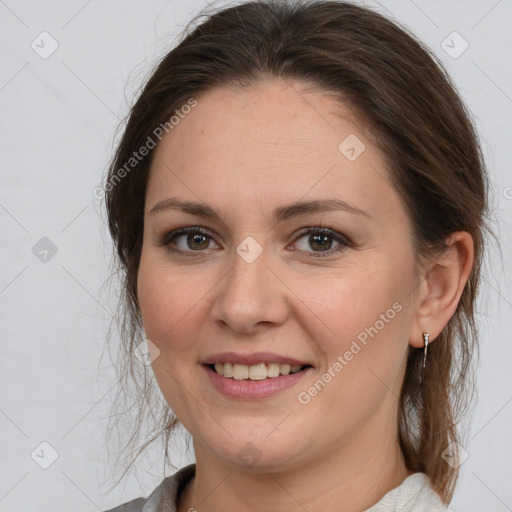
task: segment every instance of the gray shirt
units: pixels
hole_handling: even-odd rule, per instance
[[[408,477],[397,487],[388,492],[380,501],[364,512],[445,512],[449,509],[444,505],[439,496],[431,487],[429,479],[426,474],[418,472]],[[177,499],[181,491],[195,475],[195,464],[191,464],[179,470],[171,476],[165,478],[153,491],[147,498],[138,498],[104,512],[176,512]]]

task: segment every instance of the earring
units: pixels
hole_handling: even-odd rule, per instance
[[[426,364],[427,352],[429,340],[430,333],[423,333],[424,343],[424,351],[423,368],[425,368]]]

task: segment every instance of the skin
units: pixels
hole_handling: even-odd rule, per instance
[[[467,232],[453,233],[447,251],[434,260],[420,263],[412,245],[410,220],[400,196],[391,185],[383,157],[363,123],[349,108],[330,95],[304,83],[269,80],[244,88],[216,88],[197,97],[198,105],[158,144],[147,188],[143,246],[138,279],[138,296],[146,335],[161,351],[152,364],[155,376],[168,404],[194,439],[197,474],[180,495],[178,510],[218,511],[231,510],[272,511],[359,511],[370,507],[410,475],[397,442],[398,399],[409,345],[423,347],[422,332],[429,332],[432,343],[454,313],[473,261],[472,239]],[[270,351],[311,363],[315,368],[296,385],[261,401],[228,399],[213,388],[200,361],[214,353]],[[350,347],[353,340],[397,303],[402,307],[329,383],[305,405],[298,400],[298,393],[311,387]],[[366,216],[344,211],[311,212],[276,223],[272,218],[273,209],[298,200],[338,198],[366,212]],[[205,203],[219,211],[221,219],[206,218],[171,208],[149,214],[154,205],[170,197]],[[169,245],[186,253],[177,255],[158,242],[172,231],[186,226],[202,226],[208,230],[207,238],[180,236]],[[333,237],[319,244],[302,228],[326,226],[353,242],[345,248]],[[367,148],[352,162],[337,147],[350,133],[357,135]],[[262,247],[261,255],[249,264],[235,250],[248,235]],[[250,441],[256,448],[259,459],[250,468],[237,454]]]

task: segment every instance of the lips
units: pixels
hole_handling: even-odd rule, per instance
[[[285,375],[280,374],[276,377],[263,376],[263,374],[259,374],[259,378],[255,380],[248,378],[242,378],[238,380],[232,377],[230,378],[219,374],[213,369],[215,365],[202,364],[202,367],[214,388],[223,395],[230,399],[245,400],[259,400],[271,397],[295,385],[313,371],[312,366],[305,366],[295,373],[289,373]],[[244,377],[245,373],[238,376]],[[216,363],[217,365],[222,363]]]
[[[200,361],[215,388],[223,394],[231,398],[250,400],[266,398],[294,385],[312,371],[314,367],[307,361],[279,354],[267,352],[244,353],[238,352],[225,352],[209,356]]]
[[[292,357],[266,352],[258,352],[249,354],[245,353],[226,352],[224,353],[220,353],[204,358],[205,359],[199,362],[204,365],[211,365],[217,363],[227,363],[251,366],[254,365],[263,364],[262,363],[267,365],[272,363],[281,365],[300,366],[313,366],[309,361],[302,361]]]

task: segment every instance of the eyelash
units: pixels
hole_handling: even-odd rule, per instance
[[[322,258],[331,256],[335,253],[339,253],[349,247],[353,247],[353,243],[346,237],[327,227],[317,226],[305,228],[306,230],[301,232],[296,239],[297,240],[307,235],[316,234],[325,235],[333,239],[340,244],[338,247],[324,251],[316,251],[314,256],[310,255],[305,257],[315,259]],[[166,234],[157,242],[158,246],[162,246],[171,252],[189,257],[197,257],[192,253],[200,253],[205,250],[190,251],[186,251],[172,247],[171,244],[175,239],[182,235],[189,234],[200,234],[213,240],[207,229],[197,226],[192,227],[181,228],[170,232]]]

